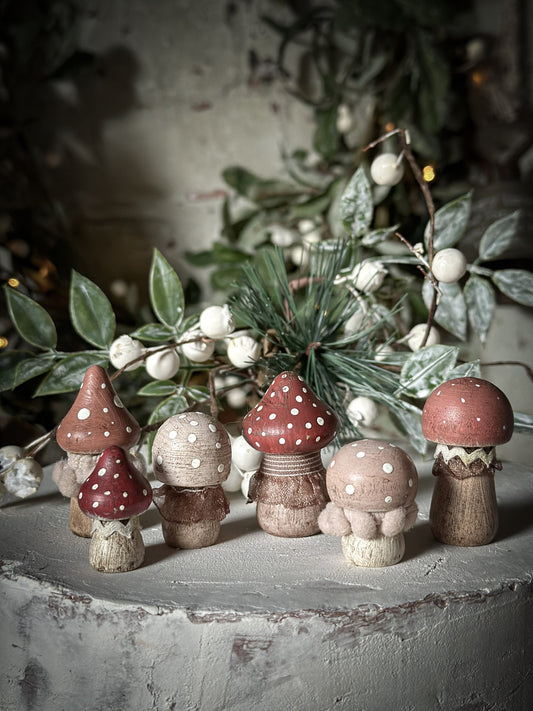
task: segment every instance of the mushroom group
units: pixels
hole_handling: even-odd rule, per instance
[[[131,466],[123,449],[112,445],[102,453],[93,471],[81,486],[78,495],[79,506],[82,512],[93,520],[91,541],[89,549],[89,559],[93,568],[100,572],[123,572],[135,569],[142,564],[145,550],[139,523],[138,516],[148,508],[152,500],[152,489],[147,479]]]
[[[224,428],[215,418],[200,412],[189,412],[173,416],[166,420],[157,431],[152,448],[152,455],[154,476],[164,484],[154,492],[154,500],[161,514],[163,535],[167,544],[174,547],[188,549],[209,546],[215,543],[219,535],[220,523],[229,512],[229,506],[221,484],[228,477],[231,467],[231,446],[229,436]]]
[[[71,530],[78,535],[89,538],[91,534],[91,522],[79,509],[77,496],[81,485],[91,473],[101,453],[109,446],[115,445],[127,450],[137,443],[140,433],[139,425],[122,403],[115,391],[104,369],[95,364],[86,371],[82,385],[71,407],[57,428],[56,439],[58,444],[67,454],[67,459],[57,463],[53,469],[52,476],[62,494],[71,498],[70,523]],[[139,458],[128,452],[129,463],[142,474],[144,474],[144,462]]]
[[[410,456],[399,447],[384,441],[364,439],[345,445],[335,453],[328,466],[326,474],[327,489],[331,500],[319,517],[319,524],[322,531],[329,535],[342,536],[342,549],[346,558],[356,565],[368,567],[381,567],[398,563],[403,557],[405,549],[404,533],[414,525],[417,515],[416,497],[418,479],[417,470]]]
[[[424,406],[422,416],[422,428],[424,436],[430,441],[437,443],[433,473],[436,477],[430,511],[430,523],[434,537],[441,542],[459,546],[472,546],[483,545],[493,540],[498,528],[498,515],[494,479],[494,471],[502,467],[495,455],[495,447],[508,441],[512,435],[514,421],[512,407],[504,393],[489,381],[472,377],[461,377],[444,382],[431,393]]]
[[[259,469],[251,479],[248,494],[250,501],[257,501],[257,520],[262,529],[274,535],[286,537],[301,537],[319,533],[318,516],[327,503],[324,468],[320,451],[333,440],[336,434],[338,423],[336,415],[313,392],[302,377],[293,372],[285,371],[275,378],[261,400],[243,419],[243,436],[252,447],[264,455]]]

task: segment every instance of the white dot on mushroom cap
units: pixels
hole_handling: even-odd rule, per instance
[[[295,398],[296,401],[300,403],[304,400],[303,399],[302,396],[298,395]]]
[[[273,391],[270,393],[270,397],[272,398],[275,397],[276,394],[275,391]]]
[[[322,417],[318,417],[317,420],[317,424],[322,425],[324,425],[324,421],[325,422],[323,418]]]
[[[383,446],[378,446],[378,450],[383,450],[384,449]]]
[[[106,491],[104,491],[104,495],[109,496],[111,492],[108,490]]]
[[[274,413],[273,413],[269,415],[269,419],[272,420],[274,420],[276,418],[276,414]]]
[[[281,375],[282,379],[286,379],[287,378],[287,374],[285,373]]]
[[[70,433],[67,433],[67,438],[71,438],[72,437],[72,433],[68,432]]]
[[[345,488],[345,492],[349,495],[353,495],[355,491],[355,489],[353,485],[352,484],[348,484]]]
[[[108,413],[109,411],[110,410],[106,407],[104,407],[103,410],[104,413]]]
[[[201,463],[200,459],[195,458],[195,459],[192,460],[191,465],[194,468],[199,468],[199,467]]]
[[[307,389],[303,387],[302,390],[303,393],[307,393]]]
[[[365,452],[363,451],[359,451],[356,455],[357,458],[361,458],[365,457]]]
[[[260,443],[256,441],[255,444],[256,447],[259,448],[261,447]]]
[[[198,421],[194,420],[191,420],[190,423],[191,426],[196,426],[198,425]]]
[[[289,387],[287,386],[283,386],[282,390],[283,392],[287,392],[289,391]]]
[[[177,431],[175,430],[171,430],[169,433],[168,437],[173,440],[174,439],[177,437]]]
[[[446,421],[444,418],[442,422],[443,422],[444,425],[446,422]]]
[[[296,416],[297,415],[299,414],[299,410],[296,408],[292,408],[290,412],[291,414]]]
[[[503,427],[503,430],[506,430],[506,425],[501,426]]]
[[[215,449],[220,449],[222,446],[220,442],[216,442],[215,447],[217,448]]]
[[[307,429],[311,429],[312,427],[312,423],[309,422],[305,423],[306,430]]]
[[[78,498],[81,499],[83,498],[83,493],[81,492],[79,492]]]
[[[336,460],[334,459],[332,459],[329,466],[331,467],[329,468],[333,468],[335,466]]]
[[[213,424],[211,422],[208,426],[208,429],[213,433],[215,433],[217,430],[216,426]]]
[[[327,415],[330,416],[332,415],[331,411],[327,410],[326,411]]]
[[[475,386],[476,387],[478,387],[479,389],[480,386],[481,385],[476,383]]]
[[[464,398],[462,397],[460,398],[462,403],[465,403],[466,402]]]
[[[97,490],[98,488],[98,483],[93,484],[91,488],[93,489],[91,490]]]
[[[302,440],[301,439],[297,439],[295,443],[296,445],[300,445],[302,442]]]
[[[146,489],[143,489],[143,495],[146,496],[148,492],[147,491]]]
[[[120,475],[118,474],[120,473],[115,473],[113,476],[114,479],[118,479]]]
[[[252,429],[250,426],[247,430],[248,434],[251,434],[252,433]]]
[[[128,492],[124,491],[122,495],[123,495],[124,498],[127,498],[128,496]]]
[[[259,405],[257,408],[258,413],[259,412],[263,409],[263,405]]]
[[[127,432],[130,433],[132,432],[132,428],[129,426],[127,426],[126,429]]]
[[[89,409],[87,408],[81,408],[77,414],[77,418],[80,420],[85,420],[89,418],[91,413]]]
[[[393,465],[387,462],[383,464],[382,468],[385,473],[392,473],[393,469]]]
[[[104,433],[104,437],[106,437],[106,438],[110,436],[110,432],[109,431],[105,431]]]
[[[98,471],[98,475],[100,476],[104,476],[106,473],[106,468],[102,468]]]
[[[440,389],[436,394],[436,396],[440,396],[441,392]]]
[[[157,464],[160,465],[162,464],[163,460],[162,456],[160,455],[158,455],[156,459]]]
[[[408,486],[411,488],[413,485],[413,481],[414,480],[410,479],[408,481]]]
[[[121,504],[119,507],[119,510],[123,511],[125,508],[125,506]]]
[[[312,407],[316,408],[317,406],[317,404],[316,403],[312,403]]]
[[[288,429],[292,429],[293,427],[293,423],[288,423],[287,426]]]
[[[218,472],[223,472],[225,467],[224,468],[224,464],[219,464],[217,470],[218,468]]]
[[[392,497],[390,496],[386,496],[385,498],[385,502],[387,503],[391,503],[392,501]]]
[[[281,444],[285,444],[286,441],[285,438],[281,437],[282,438],[279,438],[278,442]]]
[[[321,439],[320,435],[319,437],[318,435],[315,439],[316,442],[318,443]]]
[[[106,384],[105,383],[101,383],[101,389],[105,389],[106,388]]]
[[[478,422],[482,419],[480,417],[476,417],[476,419]]]
[[[259,416],[256,417],[256,422],[259,421],[260,421],[261,417]]]
[[[99,504],[99,502],[93,502],[92,506],[93,508],[97,508]]]
[[[195,434],[189,434],[187,440],[188,438],[188,442],[193,443],[195,442],[197,438]]]

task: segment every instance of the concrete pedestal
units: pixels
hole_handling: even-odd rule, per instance
[[[391,711],[473,710],[526,711],[533,697],[533,470],[508,463],[496,478],[501,526],[495,542],[477,549],[445,546],[431,538],[428,516],[433,481],[429,461],[420,468],[419,521],[406,536],[406,555],[398,565],[380,569],[356,568],[343,558],[340,539],[319,535],[302,539],[274,538],[257,527],[254,508],[236,494],[230,499],[231,513],[223,523],[218,544],[201,550],[175,550],[164,545],[157,511],[151,509],[141,517],[146,553],[144,566],[129,573],[109,575],[95,572],[88,563],[88,540],[75,537],[68,529],[68,502],[56,493],[47,470],[45,485],[33,499],[5,505],[0,510],[0,664],[1,710],[105,711],[197,711]]]

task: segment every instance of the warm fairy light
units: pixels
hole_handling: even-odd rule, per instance
[[[430,165],[425,165],[422,170],[423,176],[424,181],[428,182],[432,182],[435,178],[436,176],[434,168]]]
[[[478,86],[484,83],[486,79],[486,73],[482,71],[478,70],[476,70],[471,73],[471,79],[473,84],[477,86]]]
[[[394,123],[392,122],[388,122],[385,126],[385,131],[388,132],[392,131],[396,128]]]
[[[14,288],[18,287],[20,283],[18,279],[14,277],[13,277],[8,280],[8,285]]]
[[[0,349],[6,348],[8,344],[8,340],[6,337],[2,336],[0,336]]]

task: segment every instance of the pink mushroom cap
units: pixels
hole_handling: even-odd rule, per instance
[[[303,454],[320,450],[333,440],[337,433],[338,421],[336,415],[319,399],[301,377],[290,370],[277,375],[261,400],[243,419],[243,436],[252,447],[264,453],[283,454]]]
[[[422,430],[425,438],[436,443],[466,447],[492,447],[509,441],[513,432],[514,419],[511,405],[505,394],[496,386],[487,380],[471,377],[463,377],[449,380],[443,383],[432,392],[427,399],[422,412]]]
[[[105,520],[126,519],[144,512],[149,507],[152,500],[152,490],[148,480],[130,465],[123,449],[116,446],[111,446],[104,451],[98,461],[93,471],[81,486],[78,496],[78,502],[81,510],[89,517]]]

